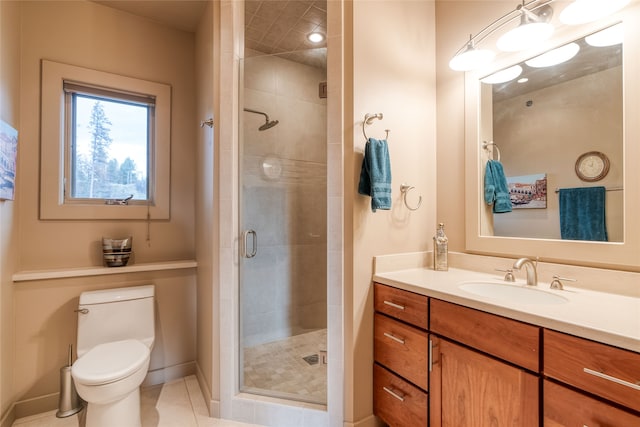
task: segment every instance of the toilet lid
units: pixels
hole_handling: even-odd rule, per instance
[[[149,348],[141,342],[136,340],[124,340],[122,341],[111,342],[98,345],[90,350],[75,362],[72,366],[72,376],[81,383],[87,385],[96,385],[105,384],[116,381],[129,376],[141,368],[149,358],[150,354]]]

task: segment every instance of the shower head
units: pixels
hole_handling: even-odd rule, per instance
[[[269,122],[268,117],[266,123],[259,127],[258,129],[259,131],[263,131],[271,128],[277,125],[280,122],[277,120],[270,121]]]
[[[277,120],[270,121],[268,116],[266,113],[255,110],[250,109],[248,108],[244,108],[244,111],[252,113],[257,114],[263,115],[265,118],[265,124],[264,124],[258,128],[259,131],[263,131],[271,128],[275,126],[280,122]]]

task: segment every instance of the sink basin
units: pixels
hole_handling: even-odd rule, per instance
[[[459,288],[467,292],[483,297],[492,298],[524,304],[548,305],[549,304],[563,304],[568,302],[568,299],[563,296],[530,287],[525,287],[521,285],[505,284],[493,282],[465,282],[460,284]]]

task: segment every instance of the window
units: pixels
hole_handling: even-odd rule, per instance
[[[128,203],[148,202],[149,155],[150,149],[153,145],[153,135],[150,128],[154,118],[155,98],[141,95],[127,94],[89,87],[65,81],[64,85],[65,97],[66,159],[65,176],[65,203],[74,202],[86,203],[93,200],[103,203],[107,200],[120,200],[131,197]]]
[[[42,65],[41,170],[41,219],[147,219],[147,212],[152,219],[169,219],[170,86],[166,85],[43,60]],[[128,204],[118,203],[126,198]]]

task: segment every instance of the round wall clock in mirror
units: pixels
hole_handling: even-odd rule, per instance
[[[580,155],[576,161],[575,167],[575,171],[578,177],[583,181],[592,182],[598,181],[604,178],[607,174],[609,170],[610,164],[608,157],[604,153],[596,151],[591,151]]]

